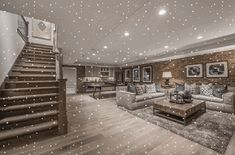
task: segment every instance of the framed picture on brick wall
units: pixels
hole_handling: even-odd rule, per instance
[[[143,67],[142,70],[142,81],[145,82],[152,82],[152,66],[147,66],[149,67]]]
[[[140,69],[138,68],[134,68],[133,71],[132,76],[133,74],[133,82],[140,82]]]
[[[131,71],[133,70],[129,69],[125,69],[125,82],[131,82],[131,74],[132,76]]]
[[[206,71],[207,77],[228,77],[228,66],[227,62],[216,62],[212,63],[207,63],[206,66]]]
[[[202,67],[203,69],[202,64],[193,64],[195,65],[190,65],[186,66],[186,76],[189,77],[203,77],[203,72]]]

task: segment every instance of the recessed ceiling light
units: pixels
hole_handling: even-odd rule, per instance
[[[106,45],[102,48],[107,49],[108,47]]]
[[[168,46],[164,46],[165,49],[170,48]]]
[[[162,16],[162,15],[166,14],[166,10],[164,9],[160,9],[158,13],[158,14]]]
[[[88,60],[90,60],[90,58],[88,57],[85,58]]]
[[[142,54],[144,53],[139,53],[140,56],[144,55]]]
[[[125,37],[126,35],[126,37],[130,35],[129,32],[126,31],[124,34]]]
[[[202,36],[198,36],[197,39],[202,39],[204,37]]]
[[[94,53],[91,55],[95,56],[97,54]]]

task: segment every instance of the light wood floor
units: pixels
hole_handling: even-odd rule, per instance
[[[75,155],[75,154],[94,155],[124,155],[128,154],[141,155],[145,154],[154,155],[219,155],[218,153],[175,134],[162,128],[147,122],[117,108],[115,104],[107,101],[108,100],[97,101],[91,98],[87,95],[77,95],[68,97],[67,110],[68,108],[69,133],[64,136],[60,136],[36,142],[32,144],[23,146],[23,147],[12,148],[8,150],[1,150],[0,154],[6,154],[10,155],[17,154],[25,154],[29,155],[36,154],[44,155],[51,154],[62,154],[66,155],[70,154]],[[227,149],[226,155],[235,155],[235,136],[233,136]]]

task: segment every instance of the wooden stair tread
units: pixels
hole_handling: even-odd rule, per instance
[[[30,60],[28,59],[32,60],[31,59],[35,60],[46,61],[55,61],[55,58],[48,58],[36,57],[26,56],[22,57],[21,55],[21,59],[24,60]]]
[[[12,71],[17,72],[56,72],[56,70],[54,69],[34,69],[22,68],[24,69],[19,68],[15,68],[13,69],[12,70]]]
[[[0,125],[8,124],[17,122],[29,120],[43,117],[50,116],[58,114],[58,111],[56,110],[50,110],[52,111],[47,111],[41,112],[30,114],[20,115],[8,117],[5,118],[0,120]]]
[[[31,64],[33,65],[21,64],[15,64],[16,67],[27,68],[38,68],[51,69],[56,69],[56,67],[54,66],[41,65],[37,65]]]
[[[43,102],[28,104],[19,105],[9,106],[4,107],[0,108],[0,111],[6,111],[19,110],[29,108],[40,107],[45,106],[58,104],[58,102],[56,101],[53,101],[49,102]]]
[[[49,89],[56,89],[60,88],[56,86],[53,86],[49,87],[33,87],[21,88],[7,89],[0,89],[0,91],[20,91],[33,90]]]
[[[24,55],[28,55],[39,56],[48,57],[46,56],[51,57],[55,57],[55,54],[57,53],[50,52],[52,53],[40,51],[38,51],[26,50],[21,53]]]
[[[49,121],[51,122],[47,122],[33,125],[24,127],[17,128],[9,130],[3,131],[1,131],[0,138],[0,140],[3,140],[16,137],[19,136],[20,136],[32,133],[42,131],[48,129],[50,129],[58,126],[58,122],[56,121]]]
[[[51,65],[55,65],[55,62],[54,61],[52,62],[41,61],[29,60],[18,60],[17,63],[19,62],[20,63],[26,63],[39,64],[44,64]]]
[[[4,83],[14,83],[12,84],[17,83],[15,84],[20,83],[50,83],[54,82],[58,83],[58,81],[50,81],[52,80],[46,81],[47,80],[43,81],[7,81]]]
[[[55,55],[49,54],[40,53],[42,54],[38,53],[28,52],[22,52],[22,55],[27,56],[40,57],[44,57],[55,58]]]
[[[55,75],[51,75],[39,74],[12,74],[8,76],[13,77],[57,77]]]
[[[30,95],[24,95],[20,96],[6,97],[0,98],[0,101],[9,100],[23,99],[32,98],[39,97],[37,98],[41,97],[56,96],[60,95],[57,93],[52,93],[50,94],[44,94]]]
[[[52,61],[48,62],[44,61],[40,61],[28,60],[18,60],[18,62],[22,63],[26,63],[39,64],[44,64],[51,65],[55,65],[55,64],[54,60],[52,63]]]
[[[35,47],[44,48],[48,48],[52,49],[54,47],[50,45],[39,44],[35,43],[27,43],[28,46],[26,47]]]

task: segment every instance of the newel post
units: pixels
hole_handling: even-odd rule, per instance
[[[68,124],[67,116],[66,103],[66,83],[67,79],[58,79],[59,83],[59,104],[58,111],[59,109],[58,122],[58,134],[61,135],[66,134],[68,130],[67,128]]]

